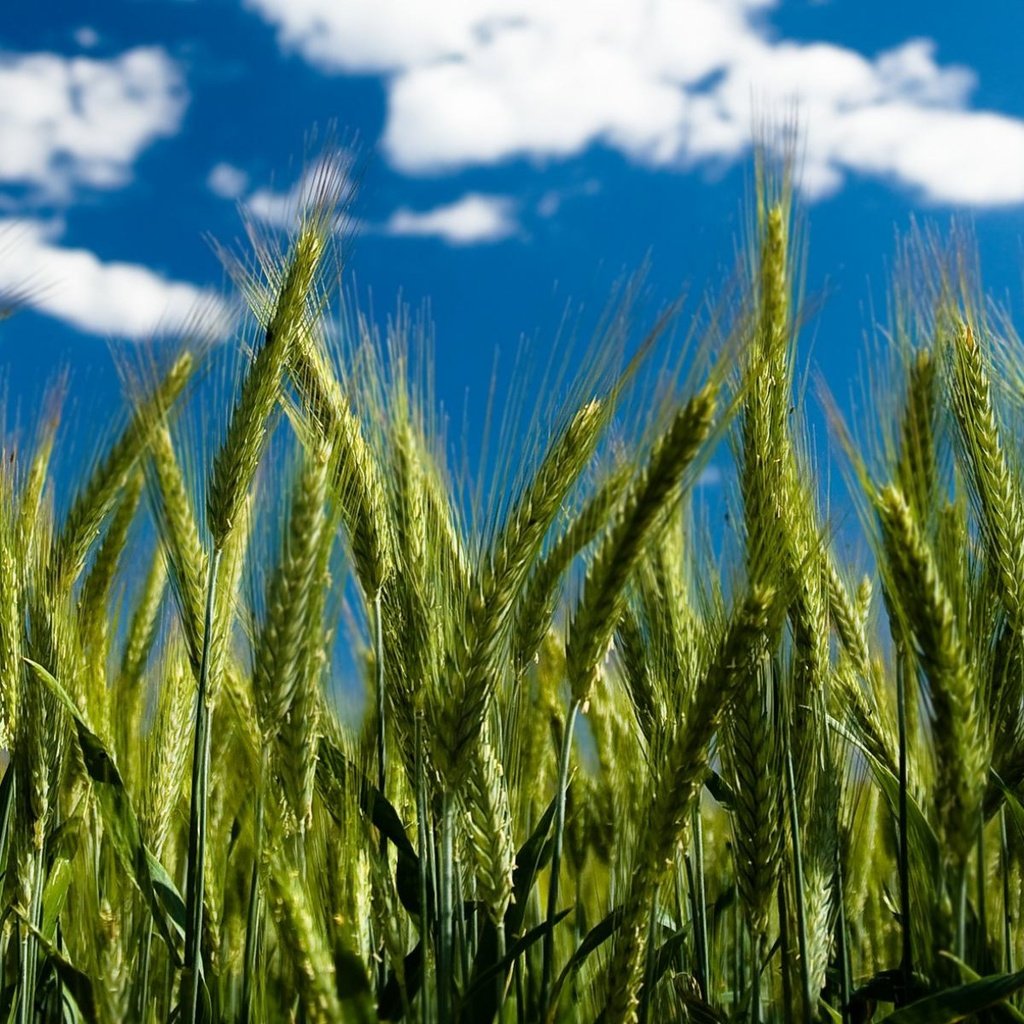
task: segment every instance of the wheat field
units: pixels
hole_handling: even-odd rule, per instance
[[[325,176],[284,245],[253,233],[250,253],[225,259],[248,310],[238,373],[213,383],[217,412],[196,425],[196,396],[213,353],[193,341],[130,375],[131,418],[71,486],[51,465],[65,435],[54,415],[5,440],[0,468],[0,744],[10,755],[0,786],[0,1020],[35,1021],[311,1022],[831,1022],[1022,1021],[1024,807],[1024,351],[1008,320],[985,300],[965,244],[919,233],[907,241],[883,341],[873,349],[862,423],[846,423],[829,400],[838,514],[823,484],[832,471],[809,441],[796,347],[801,323],[802,231],[786,173],[760,163],[742,263],[724,301],[683,328],[674,307],[630,349],[624,316],[612,316],[585,374],[558,382],[558,404],[501,447],[496,487],[478,487],[457,464],[407,322],[382,331],[356,316],[340,342],[331,312],[340,271],[337,183]],[[724,527],[699,498],[710,459],[723,460]],[[857,530],[864,554],[842,557],[838,533]],[[650,373],[658,351],[686,347]]]

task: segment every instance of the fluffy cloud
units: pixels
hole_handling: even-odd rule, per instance
[[[758,116],[798,109],[806,140],[803,186],[815,198],[838,189],[850,172],[892,180],[932,202],[984,205],[1024,202],[1024,121],[970,108],[974,75],[965,68],[938,64],[931,41],[915,39],[892,51],[870,56],[836,45],[779,40],[769,30],[770,0],[652,0],[646,3],[609,0],[441,0],[426,6],[391,0],[246,0],[248,6],[278,27],[280,41],[326,72],[385,74],[389,105],[382,143],[391,164],[408,174],[437,173],[524,156],[548,160],[572,156],[599,142],[645,165],[677,168],[736,159],[746,151]]]
[[[177,133],[188,99],[179,68],[161,48],[135,48],[111,59],[66,57],[50,53],[18,54],[0,52],[0,184],[31,190],[39,198],[49,202],[67,202],[78,187],[106,189],[118,187],[130,179],[132,166],[141,151],[158,138]]]
[[[187,283],[170,281],[147,268],[125,262],[103,262],[89,250],[64,247],[58,243],[59,228],[37,220],[0,220],[0,295],[18,296],[30,307],[87,333],[141,340],[197,327],[218,338],[230,329],[231,318],[229,306],[216,294]]]
[[[507,197],[469,193],[454,202],[424,211],[401,208],[395,211],[384,226],[384,233],[399,236],[437,237],[451,245],[463,245],[496,242],[514,235],[518,230],[513,201]]]
[[[249,185],[249,178],[246,172],[228,163],[220,162],[212,168],[207,178],[207,185],[211,192],[222,198],[236,200],[242,197]]]
[[[73,32],[73,37],[76,43],[83,49],[91,49],[97,46],[100,41],[100,35],[93,27],[84,25]]]

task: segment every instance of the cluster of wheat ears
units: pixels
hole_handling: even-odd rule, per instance
[[[867,553],[857,568],[840,560],[793,391],[800,263],[786,174],[758,174],[746,256],[728,302],[702,321],[685,372],[644,373],[665,316],[628,363],[608,355],[559,393],[561,408],[501,453],[503,486],[480,492],[452,472],[426,374],[412,373],[401,322],[381,341],[364,319],[333,348],[330,285],[338,269],[336,185],[326,173],[285,245],[258,240],[254,259],[231,262],[256,338],[208,430],[189,429],[189,397],[211,352],[188,346],[132,392],[131,419],[67,496],[57,492],[55,417],[37,423],[31,442],[6,442],[0,467],[0,744],[10,755],[0,786],[0,1018],[10,1021],[212,1021],[621,1022],[1018,1020],[1024,933],[1019,920],[1024,864],[1024,542],[1022,354],[1009,325],[981,300],[966,262],[918,239],[873,378],[869,436],[857,441],[835,422]],[[692,493],[712,450],[731,443],[736,470],[726,531],[696,514]],[[347,673],[367,693],[359,719],[338,713],[337,680]],[[615,351],[625,318],[611,317],[602,352]]]

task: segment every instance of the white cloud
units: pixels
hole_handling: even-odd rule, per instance
[[[139,340],[175,333],[198,326],[215,337],[223,337],[230,328],[231,316],[228,304],[216,293],[182,282],[170,281],[144,266],[122,262],[103,262],[89,250],[60,246],[58,239],[61,227],[36,220],[0,220],[0,294],[19,296],[32,308],[87,333]]]
[[[76,43],[83,49],[91,49],[97,46],[101,40],[99,34],[92,26],[82,26],[74,32],[73,37]]]
[[[601,188],[600,182],[596,179],[591,178],[578,184],[559,189],[553,189],[546,192],[541,196],[536,205],[537,214],[546,219],[554,216],[558,213],[565,202],[574,198],[594,196],[600,192]]]
[[[212,168],[207,178],[207,187],[216,195],[222,198],[236,200],[242,197],[249,185],[249,177],[246,172],[228,163],[220,162]]]
[[[0,52],[0,183],[33,189],[40,200],[67,202],[78,187],[107,189],[121,186],[130,179],[132,166],[141,151],[157,139],[177,133],[187,104],[187,95],[180,69],[160,47],[135,48],[107,61],[88,57],[66,57],[51,53],[20,54]]]
[[[509,197],[469,193],[454,202],[424,211],[401,208],[395,211],[384,226],[385,233],[397,236],[437,237],[452,245],[464,245],[495,242],[511,237],[518,231],[514,202]]]
[[[737,159],[748,149],[755,115],[798,110],[806,141],[804,188],[814,198],[839,189],[849,172],[889,179],[936,203],[984,205],[1024,202],[1024,121],[970,107],[975,75],[967,68],[938,64],[932,42],[920,38],[879,55],[865,55],[843,46],[782,40],[773,35],[767,16],[777,0],[558,0],[438,0],[429,6],[400,0],[246,0],[246,5],[277,26],[280,41],[326,72],[384,74],[389,106],[381,144],[392,165],[408,174],[437,173],[524,157],[561,160],[599,142],[645,165],[680,168]]]

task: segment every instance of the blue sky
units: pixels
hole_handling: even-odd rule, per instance
[[[1024,218],[1024,92],[1017,43],[1024,33],[1024,6],[1017,0],[979,0],[972,4],[844,0],[432,0],[124,0],[120,2],[19,4],[0,28],[0,292],[27,288],[33,305],[0,327],[0,363],[7,374],[9,401],[28,420],[56,367],[69,362],[81,430],[100,433],[119,401],[111,344],[131,345],[180,324],[200,303],[215,317],[223,308],[224,276],[205,236],[229,242],[241,234],[238,203],[269,222],[279,218],[300,181],[310,128],[335,122],[343,138],[358,138],[363,172],[354,212],[362,226],[349,253],[350,281],[381,319],[402,299],[416,309],[428,301],[435,326],[438,393],[456,411],[470,392],[470,426],[480,423],[496,347],[507,367],[523,334],[544,362],[569,307],[587,330],[615,284],[649,255],[648,301],[652,310],[685,287],[696,297],[725,279],[733,264],[750,164],[751,105],[764,112],[798,105],[805,132],[804,195],[809,227],[808,290],[826,298],[807,336],[810,358],[838,395],[845,397],[871,328],[871,304],[883,310],[895,236],[915,216],[944,224],[957,213],[974,225],[989,288],[1019,309]]]

